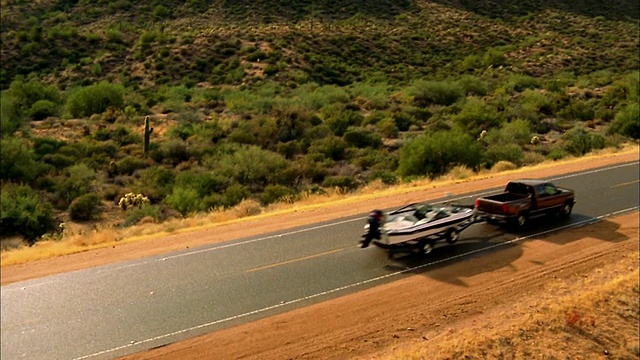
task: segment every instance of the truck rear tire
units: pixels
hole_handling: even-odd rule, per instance
[[[571,214],[573,206],[574,205],[570,202],[568,202],[564,204],[560,211],[560,218],[565,219],[569,218]]]
[[[528,221],[528,215],[523,213],[522,214],[518,214],[516,218],[514,219],[513,219],[512,223],[515,227],[519,229],[524,228]]]

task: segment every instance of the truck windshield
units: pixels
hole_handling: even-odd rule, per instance
[[[511,182],[509,183],[508,183],[506,188],[506,192],[520,194],[525,195],[529,195],[528,186],[521,183]]]

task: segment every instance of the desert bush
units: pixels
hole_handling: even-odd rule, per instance
[[[581,121],[590,120],[594,119],[595,115],[595,111],[592,102],[587,101],[574,98],[572,98],[567,106],[557,112],[557,116],[560,118],[572,120],[576,119]]]
[[[21,127],[24,123],[24,116],[20,112],[15,99],[9,92],[5,91],[1,92],[0,105],[0,136],[11,135]]]
[[[275,185],[267,185],[264,190],[260,196],[260,200],[262,205],[267,205],[273,203],[278,202],[294,194],[293,190],[287,187],[282,185],[277,184]]]
[[[201,197],[204,197],[214,193],[220,193],[228,186],[230,182],[228,178],[223,175],[216,172],[209,172],[197,170],[181,171],[175,177],[175,186],[182,187],[190,187],[196,190]]]
[[[79,118],[102,113],[110,107],[119,109],[123,109],[124,101],[124,88],[120,85],[113,84],[106,82],[102,82],[97,84],[81,88],[70,94],[66,104],[66,108],[69,114],[73,117]]]
[[[151,201],[156,203],[160,201],[170,194],[175,183],[175,178],[176,176],[174,171],[165,167],[159,166],[154,166],[140,171],[138,188],[144,189],[144,192]]]
[[[172,191],[165,199],[165,203],[173,209],[180,213],[184,217],[199,211],[201,210],[201,204],[200,200],[201,198],[196,189],[184,187],[174,187]]]
[[[464,165],[470,168],[476,168],[480,164],[482,151],[480,145],[470,135],[457,131],[440,131],[429,135],[421,135],[405,143],[400,150],[398,170],[398,174],[403,177],[416,176],[424,176],[435,177],[443,174],[451,167],[457,165]]]
[[[392,118],[386,117],[376,123],[376,127],[378,132],[383,136],[387,138],[397,138],[399,134],[399,130],[395,122]]]
[[[412,98],[416,106],[425,107],[433,104],[449,106],[465,95],[462,87],[457,82],[438,81],[433,81],[417,80],[410,87],[406,89],[407,95]]]
[[[504,88],[509,92],[522,92],[527,89],[531,89],[538,88],[540,85],[538,81],[535,77],[519,74],[511,74]]]
[[[313,141],[310,145],[308,151],[309,154],[321,154],[325,157],[329,159],[335,160],[339,160],[343,159],[345,155],[345,151],[347,147],[347,143],[342,139],[338,137],[334,136],[330,136],[325,138]]]
[[[32,119],[35,120],[41,120],[45,119],[49,117],[58,115],[59,111],[59,105],[51,101],[47,100],[39,100],[33,104],[29,112]]]
[[[240,203],[244,200],[249,198],[251,194],[249,190],[246,186],[239,184],[233,184],[226,188],[224,192],[225,203],[225,207],[232,207]]]
[[[35,79],[25,82],[21,79],[17,79],[12,82],[7,92],[14,100],[12,105],[15,106],[18,112],[26,112],[37,102],[41,100],[46,100],[56,104],[62,104],[62,96],[58,88],[53,85],[46,85]]]
[[[461,111],[452,117],[453,122],[466,131],[471,134],[478,134],[483,130],[487,130],[497,126],[500,124],[501,120],[500,116],[495,108],[487,104],[478,98],[468,97]]]
[[[157,222],[161,222],[164,218],[163,216],[162,207],[157,205],[145,204],[140,207],[136,207],[131,210],[127,215],[124,224],[126,227],[134,225],[141,221],[143,218],[147,218],[151,217]]]
[[[38,173],[37,165],[34,159],[34,154],[31,146],[27,140],[15,137],[3,137],[0,141],[0,179],[5,180],[10,180],[18,182],[30,182],[34,180]]]
[[[69,214],[71,219],[75,221],[87,221],[92,219],[96,217],[101,214],[100,205],[100,198],[97,194],[89,193],[80,196],[72,201],[69,207]]]
[[[524,154],[521,146],[513,143],[496,143],[488,146],[484,154],[484,160],[488,168],[492,168],[494,164],[495,164],[501,161],[507,161],[514,164],[518,166],[522,164]]]
[[[362,128],[356,127],[352,127],[347,130],[343,136],[343,140],[349,145],[361,148],[371,147],[372,148],[378,148],[382,146],[382,141],[380,137],[376,134],[372,132]]]
[[[55,167],[56,169],[61,170],[74,164],[75,160],[73,158],[57,153],[52,154],[46,154],[42,159],[42,161]]]
[[[67,168],[65,177],[57,184],[57,193],[60,199],[63,200],[66,204],[70,204],[75,199],[82,195],[89,193],[93,185],[93,181],[96,179],[96,175],[95,171],[82,163]]]
[[[490,66],[497,67],[507,65],[507,59],[503,51],[493,48],[489,48],[484,54],[481,61],[482,66],[486,68]]]
[[[332,130],[335,135],[339,136],[343,136],[349,127],[354,126],[360,126],[363,122],[364,118],[359,112],[348,110],[342,110],[325,119],[324,123]]]
[[[232,179],[241,184],[249,186],[254,185],[265,185],[274,183],[278,172],[284,170],[288,165],[286,159],[281,155],[277,153],[262,149],[256,146],[241,146],[235,148],[233,152],[219,155],[214,165],[209,167],[216,168],[216,173],[226,177]]]
[[[491,167],[492,171],[497,173],[507,171],[513,170],[517,168],[517,165],[514,164],[508,161],[500,161],[496,163]]]
[[[497,146],[509,144],[514,144],[521,146],[530,143],[531,135],[530,126],[528,122],[524,120],[518,119],[513,121],[504,123],[502,125],[499,129],[490,129],[482,140],[484,144]]]
[[[595,149],[600,149],[604,147],[605,143],[605,138],[598,134],[592,134],[580,127],[576,127],[566,132],[562,137],[564,141],[563,146],[564,150],[576,156],[581,156]]]
[[[58,139],[45,137],[37,137],[33,139],[33,148],[35,159],[38,160],[42,159],[45,155],[49,154],[53,154],[57,152],[62,146],[66,145],[66,142]]]
[[[354,177],[350,176],[327,176],[322,183],[322,186],[328,188],[336,188],[343,192],[347,192],[356,189],[359,185],[358,181]]]
[[[2,237],[6,236],[19,235],[25,238],[29,244],[33,244],[42,235],[54,229],[54,221],[52,208],[50,203],[41,199],[33,189],[26,185],[18,185],[3,182],[1,191],[0,202],[0,233]]]
[[[457,79],[456,82],[462,90],[465,95],[470,96],[483,96],[489,93],[489,85],[483,79],[470,75],[464,75]]]
[[[636,139],[640,139],[640,112],[638,103],[631,103],[620,110],[616,115],[608,130],[609,134],[619,134]]]
[[[116,162],[117,173],[121,175],[132,175],[136,170],[141,169],[145,167],[144,161],[138,157],[130,156],[126,156],[126,157]]]

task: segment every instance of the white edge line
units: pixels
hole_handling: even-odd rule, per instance
[[[585,220],[575,223],[529,235],[512,239],[501,243],[492,245],[481,249],[474,250],[432,262],[412,267],[409,267],[402,270],[343,286],[274,305],[221,319],[192,327],[139,341],[76,358],[72,360],[81,360],[102,355],[134,346],[158,340],[177,335],[211,326],[264,312],[330,294],[351,288],[378,281],[410,272],[423,268],[486,251],[499,247],[561,230],[598,222],[602,219],[638,209],[638,207],[632,207]]]

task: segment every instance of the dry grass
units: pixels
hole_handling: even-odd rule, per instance
[[[637,359],[640,355],[640,345],[638,337],[640,294],[639,289],[638,252],[627,255],[619,262],[593,272],[578,279],[571,279],[548,286],[545,291],[524,299],[512,307],[505,308],[497,314],[486,314],[472,320],[471,324],[461,324],[462,329],[449,329],[431,337],[425,342],[409,346],[378,358],[387,360],[410,359],[525,359],[529,358],[552,359],[591,359],[608,357],[618,359]]]
[[[290,213],[315,209],[329,205],[345,205],[356,202],[418,191],[428,188],[435,188],[456,182],[477,180],[505,174],[516,174],[534,169],[543,169],[556,166],[560,163],[568,164],[617,153],[638,152],[638,144],[631,144],[621,149],[608,149],[580,158],[568,158],[560,162],[548,161],[529,167],[514,169],[507,167],[498,172],[494,169],[477,173],[463,167],[456,167],[448,174],[435,180],[423,179],[394,186],[385,185],[380,182],[374,182],[352,193],[346,194],[336,190],[330,190],[324,194],[306,194],[294,203],[288,202],[272,204],[262,209],[256,201],[248,200],[231,209],[214,209],[208,213],[198,214],[188,218],[171,219],[160,224],[150,221],[145,221],[135,226],[121,229],[95,227],[91,229],[70,223],[59,238],[48,239],[40,241],[34,247],[16,246],[2,246],[1,267],[57,256],[80,252],[102,247],[109,247],[121,243],[141,241],[164,236],[171,233],[192,231],[219,226],[223,224],[259,218],[265,218]]]

